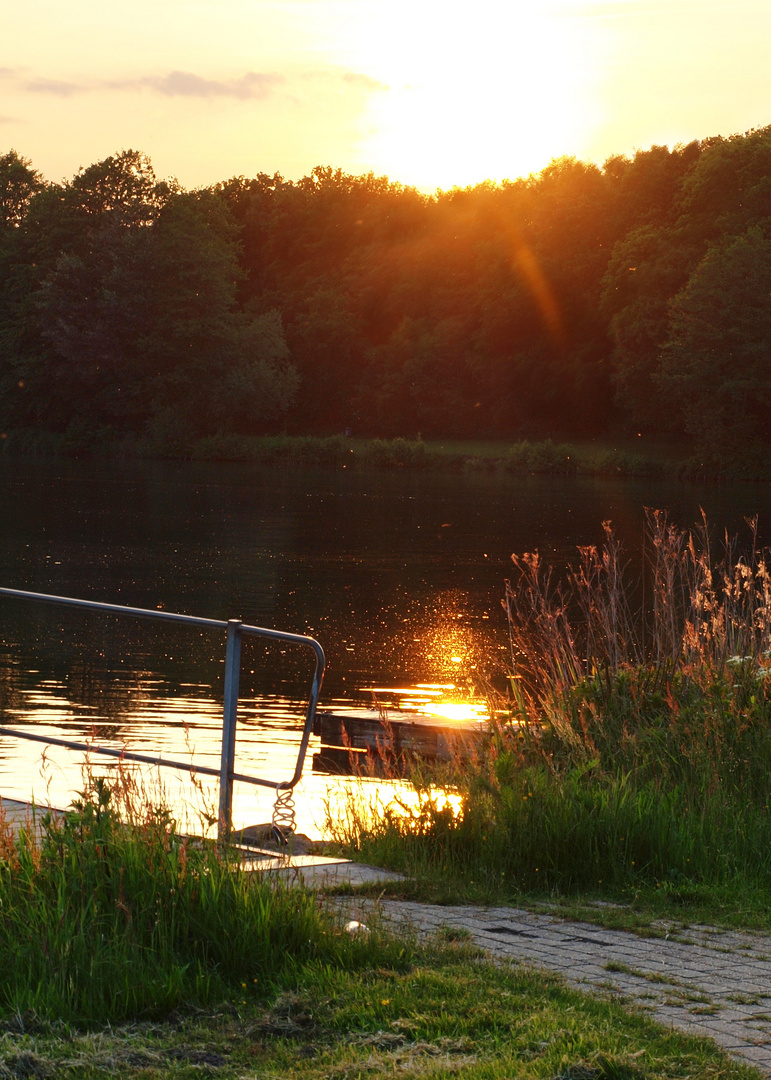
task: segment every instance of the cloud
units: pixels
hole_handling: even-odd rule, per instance
[[[346,83],[355,87],[372,92],[379,91],[384,91],[389,89],[388,85],[381,82],[365,74],[349,71],[342,74],[342,80]]]
[[[166,74],[105,81],[95,81],[85,84],[40,76],[28,78],[24,85],[26,91],[63,98],[85,93],[102,93],[106,90],[117,92],[143,90],[169,97],[208,99],[228,98],[239,101],[260,100],[268,97],[282,88],[289,88],[292,80],[281,74],[249,71],[238,77],[226,79],[211,79],[189,71],[174,70]],[[388,90],[387,85],[363,73],[333,69],[308,71],[299,76],[302,80],[321,81],[347,87],[354,91],[373,93]],[[20,73],[14,69],[0,67],[0,78],[18,78]]]
[[[63,97],[69,97],[80,93],[145,89],[167,96],[206,98],[231,98],[239,100],[262,99],[271,94],[285,79],[282,75],[268,73],[248,72],[237,78],[221,80],[209,79],[191,72],[173,71],[165,75],[140,77],[132,79],[94,82],[86,85],[68,81],[36,76],[24,84],[25,89],[34,93]],[[0,78],[10,78],[19,75],[13,69],[0,67]]]
[[[359,90],[370,93],[390,90],[389,86],[366,74],[334,67],[305,70],[300,76],[304,82],[309,83],[315,82],[319,84],[336,85],[342,84],[355,90]]]
[[[75,94],[83,91],[83,87],[74,83],[57,80],[42,78],[37,78],[26,84],[26,89],[35,93],[47,94],[60,97],[69,97]]]
[[[261,99],[270,95],[284,80],[283,76],[274,74],[249,72],[236,79],[220,80],[208,79],[190,72],[172,71],[167,76],[149,77],[125,83],[111,83],[110,86],[116,89],[130,88],[132,86],[146,87],[166,96],[174,96],[206,98],[228,97],[242,100]]]

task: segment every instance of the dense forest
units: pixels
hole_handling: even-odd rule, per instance
[[[735,136],[611,157],[602,168],[570,158],[555,160],[536,176],[426,195],[374,175],[354,176],[323,166],[297,182],[263,174],[193,191],[156,177],[147,156],[128,150],[79,171],[70,183],[49,183],[15,150],[0,157],[0,432],[62,432],[76,448],[145,440],[162,451],[179,452],[195,438],[220,432],[250,435],[270,432],[501,438],[587,437],[625,430],[692,437],[696,452],[719,460],[764,451],[771,443],[771,127]]]

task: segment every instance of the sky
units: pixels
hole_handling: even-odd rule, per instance
[[[127,7],[98,0],[5,0],[0,18],[0,155],[13,147],[50,181],[70,179],[80,169],[126,148],[147,152],[159,177],[176,177],[187,189],[260,172],[297,180],[319,164],[357,174],[372,172],[427,191],[528,175],[564,154],[600,164],[612,155],[743,131],[771,124],[770,0],[396,0],[135,0]]]

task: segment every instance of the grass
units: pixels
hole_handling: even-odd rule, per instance
[[[610,962],[603,965],[604,970],[611,972],[624,973],[660,985],[678,986],[682,985],[679,981],[670,977],[654,972],[648,972],[633,968],[626,964],[617,962]]]
[[[164,1015],[181,1004],[205,1007],[233,986],[244,983],[263,995],[313,964],[354,969],[378,956],[386,964],[402,955],[403,947],[375,937],[366,946],[345,933],[332,917],[321,910],[311,892],[281,888],[262,877],[253,877],[212,843],[194,843],[178,833],[168,811],[150,806],[116,806],[112,790],[99,779],[62,819],[44,817],[41,842],[23,832],[15,839],[6,834],[0,852],[0,1015],[33,1014],[37,1017],[87,1023]]]
[[[615,894],[609,891],[559,896],[536,894],[508,898],[535,911],[547,912],[567,919],[591,922],[612,929],[619,929],[646,936],[687,937],[688,928],[695,926],[709,926],[727,930],[771,934],[771,913],[769,909],[769,889],[761,887],[741,889],[740,882],[732,881],[723,887],[711,886],[691,887],[679,890],[668,883]]]
[[[594,999],[568,989],[561,980],[512,964],[486,964],[465,946],[435,942],[399,969],[376,964],[356,972],[320,965],[309,968],[290,988],[279,988],[266,998],[245,987],[203,1010],[181,1009],[161,1020],[85,1029],[66,1024],[19,1017],[8,1024],[0,1042],[0,1075],[81,1078],[112,1076],[144,1078],[217,1076],[227,1080],[238,1077],[354,1080],[393,1075],[490,1080],[659,1080],[694,1076],[706,1080],[750,1080],[759,1076],[752,1068],[731,1062],[711,1042],[664,1029],[610,1001]]]
[[[663,918],[771,928],[771,822],[768,781],[771,764],[771,563],[751,533],[747,556],[739,558],[730,539],[716,558],[705,523],[691,535],[671,525],[661,513],[649,514],[645,582],[628,582],[622,550],[608,525],[605,547],[581,549],[578,563],[560,577],[534,554],[516,557],[506,596],[512,651],[511,689],[506,716],[472,763],[455,762],[441,774],[414,776],[416,807],[394,805],[377,814],[356,798],[330,828],[340,847],[356,856],[409,874],[414,895],[435,898],[547,903],[588,912],[596,899],[624,905],[621,909],[595,908],[594,921],[625,920],[639,928]],[[461,808],[455,814],[437,793],[443,788],[455,791]]]
[[[440,1078],[619,1080],[691,1076],[719,1080],[750,1080],[758,1074],[729,1060],[713,1043],[669,1031],[611,1002],[569,990],[561,979],[510,962],[489,964],[464,931],[444,928],[420,944],[408,931],[393,932],[369,909],[366,930],[349,935],[342,924],[351,909],[333,910],[308,891],[248,876],[213,844],[194,844],[178,834],[167,811],[139,800],[130,774],[122,773],[113,788],[94,778],[63,820],[44,817],[39,844],[30,833],[3,836],[0,852],[0,1078],[195,1077],[199,1076],[352,1080],[393,1074]]]

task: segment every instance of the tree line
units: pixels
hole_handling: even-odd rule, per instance
[[[386,179],[319,166],[297,182],[263,174],[189,192],[173,181],[159,181],[146,155],[127,150],[81,170],[69,183],[49,183],[15,150],[0,157],[0,429],[60,432],[84,446],[136,439],[173,453],[206,434],[351,433],[358,435],[527,438],[596,436],[622,429],[691,437],[699,454],[722,459],[761,451],[771,440],[771,132],[771,128],[609,158],[602,167],[563,157],[528,178],[424,194]]]

